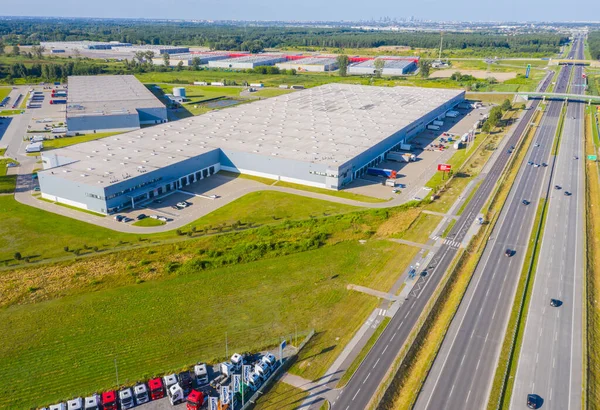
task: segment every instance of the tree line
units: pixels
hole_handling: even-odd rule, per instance
[[[589,49],[592,59],[596,60],[600,60],[600,31],[593,31],[588,34],[588,38],[587,40],[589,48]]]
[[[346,28],[274,27],[251,27],[185,22],[153,22],[130,20],[123,20],[43,19],[24,18],[0,21],[0,41],[5,45],[36,45],[43,41],[77,41],[82,40],[105,41],[118,41],[135,44],[148,44],[206,46],[212,49],[260,52],[267,48],[304,47],[369,48],[391,45],[433,49],[439,47],[440,34],[433,32],[396,32],[374,31]],[[533,53],[557,53],[560,46],[568,42],[568,36],[549,33],[542,33],[511,35],[495,32],[465,33],[444,33],[444,49],[470,49],[493,50],[498,54]]]

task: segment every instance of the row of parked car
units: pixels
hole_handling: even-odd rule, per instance
[[[205,363],[199,363],[194,366],[193,371],[185,371],[151,379],[146,382],[140,382],[132,387],[126,387],[117,391],[113,390],[89,396],[84,398],[79,397],[44,408],[40,410],[126,410],[145,403],[167,397],[170,403],[174,405],[185,402],[187,410],[199,410],[207,401],[209,395],[218,396],[221,391],[222,386],[228,386],[231,393],[230,403],[236,403],[239,399],[233,392],[233,375],[244,371],[244,366],[248,366],[250,370],[247,374],[247,379],[242,385],[249,397],[255,391],[266,381],[280,364],[273,354],[269,353],[262,355],[243,355],[235,353],[229,361],[220,364],[218,375],[212,373]],[[220,407],[225,410],[228,406]]]

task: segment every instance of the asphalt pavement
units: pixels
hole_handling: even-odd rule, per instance
[[[365,408],[376,392],[397,355],[404,344],[435,289],[457,253],[458,247],[444,243],[435,254],[428,267],[430,273],[419,280],[418,292],[411,292],[404,303],[400,307],[388,325],[346,386],[332,403],[332,408],[348,410],[352,409],[361,410]],[[504,149],[497,157],[495,162],[486,175],[482,175],[483,181],[448,235],[456,243],[460,243],[464,238],[487,200],[504,169],[511,155]],[[514,129],[508,140],[507,145],[517,145],[539,102],[535,100],[531,107],[524,115]],[[547,76],[544,81],[541,88],[546,89],[550,83],[552,76]]]
[[[562,101],[550,101],[529,151],[513,185],[466,293],[419,395],[415,409],[481,409],[486,407],[510,312],[514,298],[536,212],[552,171],[550,155],[562,106]],[[571,68],[566,66],[561,68],[556,83],[555,92],[566,92]],[[512,251],[512,256],[506,256],[506,250]],[[543,163],[549,164],[544,168]]]
[[[526,398],[528,394],[536,394],[544,409],[581,409],[582,387],[582,312],[584,300],[582,282],[584,259],[583,251],[584,243],[583,233],[584,221],[583,132],[584,104],[579,102],[568,103],[552,186],[546,224],[540,252],[539,263],[535,273],[534,283],[511,401],[511,409],[526,409]],[[572,93],[584,93],[583,66],[574,66]],[[583,41],[578,41],[577,59],[583,58]],[[550,306],[550,299],[558,299],[562,304],[556,307]]]

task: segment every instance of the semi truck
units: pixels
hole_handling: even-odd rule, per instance
[[[385,177],[386,178],[396,178],[397,172],[394,170],[389,169],[371,168],[367,168],[367,173],[368,175]]]
[[[429,125],[427,125],[427,129],[430,130],[436,130],[434,131],[440,130],[440,126],[431,124]]]
[[[442,126],[444,125],[444,122],[439,120],[434,120],[433,123],[433,125]]]
[[[161,378],[155,378],[148,381],[148,384],[150,396],[152,400],[156,400],[164,397],[165,394],[163,384]]]
[[[402,143],[401,142],[400,149],[406,151],[410,151],[412,150],[412,146],[409,144]]]
[[[50,104],[55,105],[62,104],[66,104],[67,102],[67,100],[65,99],[52,99],[54,100],[50,100]]]
[[[451,111],[453,110],[446,112],[446,116],[451,118],[455,118],[459,116],[460,113],[457,111]]]
[[[206,399],[206,398],[203,392],[198,391],[194,389],[195,390],[192,390],[188,396],[186,405],[186,409],[189,410],[200,410],[203,406]]]

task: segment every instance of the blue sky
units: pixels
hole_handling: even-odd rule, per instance
[[[440,20],[445,19],[491,21],[505,20],[522,21],[559,20],[563,21],[582,20],[591,18],[600,19],[600,2],[593,0],[582,0],[575,2],[564,2],[556,0],[476,0],[421,0],[417,1],[399,0],[380,0],[373,2],[362,0],[184,0],[27,0],[13,1],[3,0],[4,4],[0,12],[3,15],[86,17],[160,18],[260,20],[353,20],[375,18],[386,16],[399,18],[412,16],[423,19]]]

